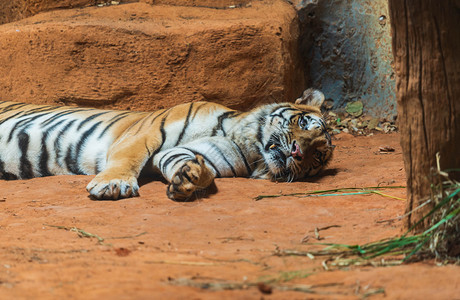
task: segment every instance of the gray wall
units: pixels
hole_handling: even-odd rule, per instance
[[[301,50],[305,59],[306,75],[310,80],[309,85],[321,89],[331,102],[334,110],[343,110],[347,103],[359,100],[364,103],[364,113],[370,116],[393,120],[396,116],[395,79],[393,68],[393,57],[391,49],[391,35],[387,0],[303,0],[296,3],[303,32],[303,39],[301,43]]]

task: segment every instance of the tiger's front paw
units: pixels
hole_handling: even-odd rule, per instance
[[[192,196],[195,191],[205,189],[213,182],[214,176],[205,164],[202,156],[198,155],[197,154],[196,159],[188,161],[178,170],[172,178],[171,182],[167,189],[167,196],[171,199],[177,201],[186,201]]]
[[[128,177],[123,179],[117,178],[108,178],[101,173],[88,184],[86,188],[92,197],[98,200],[115,200],[119,199],[124,198],[134,197],[139,195],[139,188],[137,180],[135,177]]]

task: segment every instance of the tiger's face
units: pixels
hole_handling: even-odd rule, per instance
[[[283,106],[276,109],[268,116],[261,132],[261,140],[263,148],[261,150],[263,158],[268,169],[268,176],[273,180],[291,181],[315,175],[326,166],[332,156],[334,147],[331,142],[331,138],[327,131],[326,124],[322,118],[319,107],[322,101],[313,104],[317,106],[305,105],[298,102],[289,106]]]

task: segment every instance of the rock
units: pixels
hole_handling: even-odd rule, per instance
[[[338,129],[333,129],[332,132],[334,134],[338,134],[342,132]]]
[[[395,152],[395,151],[394,147],[386,145],[385,146],[381,146],[379,147],[379,151],[380,153],[384,153]]]
[[[380,121],[376,118],[372,118],[374,119],[369,120],[369,122],[367,126],[368,128],[372,130],[373,129],[374,129],[378,126],[379,122]]]
[[[4,24],[6,23],[15,21],[32,16],[40,12],[53,10],[54,9],[75,8],[88,6],[93,5],[97,3],[106,3],[107,1],[104,2],[93,0],[33,0],[4,0],[0,2],[0,24]]]
[[[340,125],[345,126],[345,127],[349,125],[348,124],[351,120],[351,118],[346,118],[340,121]]]
[[[61,104],[137,110],[150,110],[198,100],[214,101],[233,108],[246,109],[261,103],[291,101],[299,96],[305,87],[305,82],[299,61],[297,40],[298,36],[298,20],[294,8],[283,0],[252,1],[250,8],[245,5],[234,9],[215,9],[136,3],[100,7],[94,6],[78,9],[58,10],[41,13],[14,23],[0,25],[0,99],[41,104]],[[225,6],[232,1],[224,1]]]
[[[166,5],[185,6],[195,6],[199,7],[218,8],[234,8],[246,6],[251,5],[252,0],[141,0],[138,2],[143,2],[151,4],[162,4]]]

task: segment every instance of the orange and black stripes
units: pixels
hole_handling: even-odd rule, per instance
[[[306,175],[316,174],[330,160],[332,146],[318,107],[285,103],[264,105],[243,113],[214,103],[196,102],[150,112],[119,111],[72,107],[56,107],[45,105],[34,105],[0,101],[0,178],[11,179],[68,174],[98,174],[86,187],[91,196],[97,199],[117,199],[138,195],[137,178],[144,168],[158,172],[171,183],[168,189],[168,197],[188,198],[194,190],[210,184],[214,177],[248,177],[290,181]]]

